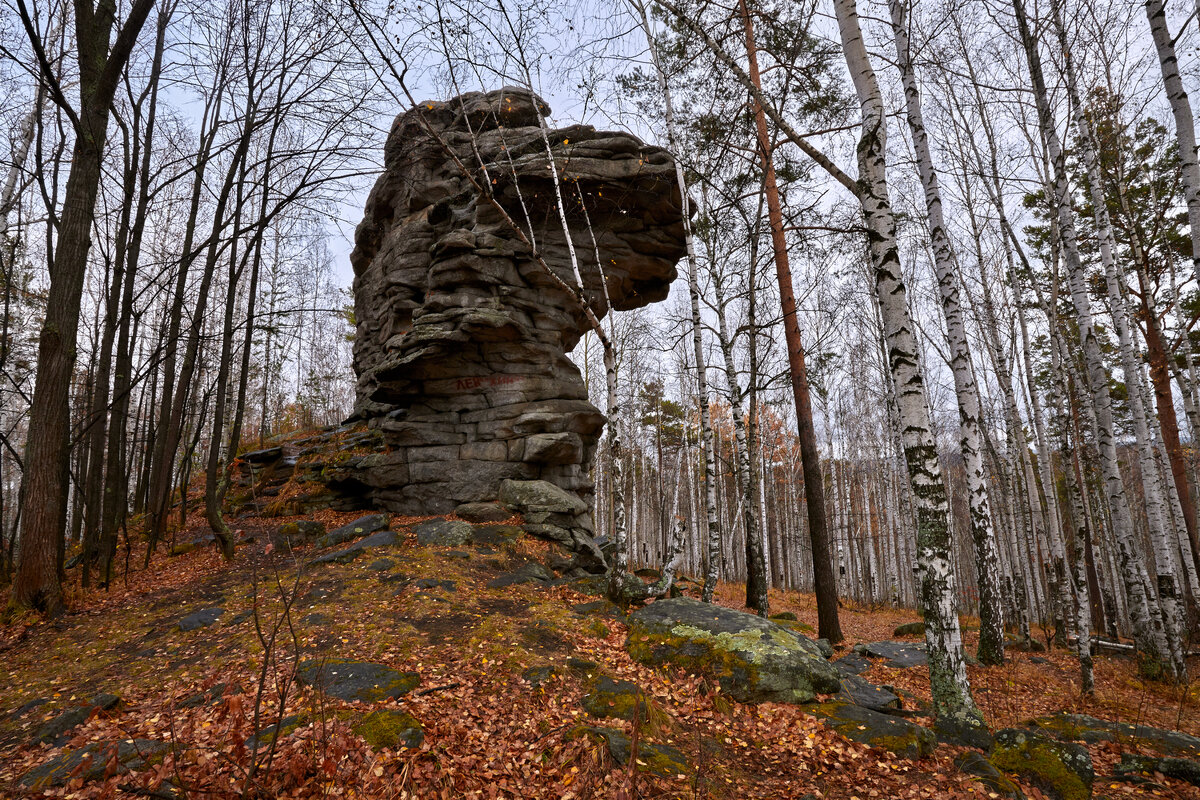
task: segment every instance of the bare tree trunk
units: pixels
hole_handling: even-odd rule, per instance
[[[1164,0],[1146,0],[1145,7],[1150,29],[1157,52],[1165,89],[1175,123],[1182,181],[1191,237],[1193,269],[1196,279],[1200,282],[1200,164],[1198,160],[1194,118],[1190,102],[1179,72],[1174,40],[1171,36],[1167,24]],[[1200,1],[1196,11],[1200,14]]]
[[[977,657],[985,665],[1003,664],[1003,611],[999,578],[998,556],[992,524],[989,498],[980,442],[980,402],[970,362],[971,358],[959,296],[957,260],[945,226],[940,190],[924,124],[919,90],[910,52],[906,18],[906,0],[889,0],[897,58],[906,100],[907,117],[924,192],[942,307],[945,320],[960,421],[960,449],[963,455],[968,491],[968,502],[979,597],[980,636]]]
[[[711,602],[718,578],[721,553],[722,531],[717,511],[715,465],[715,459],[707,377],[707,368],[702,338],[702,324],[699,306],[698,266],[691,220],[692,213],[690,197],[682,163],[677,159],[675,163],[677,182],[681,193],[683,222],[685,229],[688,269],[687,279],[691,319],[692,346],[697,378],[697,399],[700,422],[701,455],[704,489],[704,506],[707,523],[706,563],[702,597],[705,602]],[[674,154],[679,152],[672,97],[666,75],[662,67],[647,13],[641,0],[631,0],[638,14],[647,42],[664,102],[665,117],[669,148]]]
[[[762,104],[753,98],[758,154],[762,167],[773,253],[784,328],[803,471],[808,524],[812,547],[814,582],[818,614],[818,635],[835,644],[843,640],[838,614],[837,586],[833,573],[826,518],[820,458],[813,421],[808,375],[795,298],[782,211],[773,158],[773,145]],[[754,85],[762,92],[753,23],[745,0],[740,0],[740,11],[743,21],[749,76]]]
[[[22,506],[21,556],[12,590],[15,603],[56,615],[62,610],[61,547],[67,512],[67,474],[70,457],[70,385],[77,354],[76,345],[83,285],[91,243],[91,231],[111,106],[119,79],[154,0],[135,0],[110,49],[109,41],[115,22],[116,6],[75,0],[80,103],[78,114],[62,94],[23,0],[18,0],[21,21],[39,58],[42,81],[53,87],[51,95],[73,122],[75,138],[52,268],[46,315],[39,340],[38,365],[29,421]]]
[[[925,624],[934,710],[939,726],[948,732],[969,735],[968,731],[983,728],[983,719],[972,698],[965,667],[951,559],[950,510],[931,425],[931,418],[918,361],[918,345],[908,310],[886,177],[886,119],[883,101],[860,28],[855,0],[835,0],[834,4],[845,57],[862,108],[862,126],[858,148],[859,196],[868,230],[876,301],[882,318],[889,368],[896,383],[896,403],[917,517],[917,564],[921,574],[920,598]]]
[[[1180,617],[1179,592],[1176,584],[1173,553],[1177,548],[1178,534],[1170,524],[1166,493],[1150,435],[1141,364],[1132,339],[1131,325],[1115,257],[1115,240],[1104,194],[1098,151],[1089,120],[1084,112],[1061,10],[1061,0],[1051,0],[1060,50],[1064,57],[1068,87],[1079,144],[1084,158],[1109,300],[1118,335],[1119,352],[1128,390],[1127,395],[1134,427],[1151,540],[1154,546],[1158,597],[1161,604],[1162,625],[1169,652],[1161,655],[1169,656],[1172,662],[1168,671],[1171,676],[1182,679],[1186,672],[1179,622]]]

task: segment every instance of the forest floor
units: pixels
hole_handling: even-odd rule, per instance
[[[562,586],[486,586],[495,576],[548,556],[548,544],[528,539],[500,547],[421,547],[409,530],[416,519],[392,518],[401,540],[378,559],[379,550],[345,564],[302,566],[317,553],[310,547],[286,555],[270,536],[284,519],[236,521],[246,541],[229,565],[209,546],[170,558],[163,547],[144,571],[136,549],[110,590],[72,591],[67,614],[52,621],[10,614],[0,631],[0,797],[34,797],[702,798],[979,798],[998,797],[952,762],[959,749],[942,744],[932,756],[912,761],[844,739],[794,705],[734,703],[699,677],[648,667],[631,660],[624,647],[627,628],[619,619],[580,615],[574,606],[594,599]],[[1004,666],[968,668],[976,698],[993,730],[1060,710],[1200,734],[1200,692],[1140,681],[1127,657],[1097,656],[1095,697],[1081,700],[1073,657],[1059,650],[1040,654],[1011,652]],[[644,725],[610,718],[601,724],[626,732],[634,751],[628,767],[615,763],[604,740],[580,732],[592,721],[580,706],[587,678],[572,667],[582,661],[641,686],[658,710]],[[419,686],[396,700],[371,703],[337,701],[286,679],[303,659],[369,661],[417,674]],[[1200,789],[1162,776],[1141,785],[1109,779],[1120,752],[1112,742],[1089,745],[1096,771],[1095,797],[1200,798]],[[841,610],[845,645],[892,638],[895,626],[919,619],[911,610],[855,608]],[[423,741],[372,748],[359,734],[368,711],[402,710],[421,722]],[[874,664],[863,677],[898,688],[909,708],[929,702],[928,674],[923,666],[897,670]],[[681,751],[687,769],[659,776],[633,767],[652,742]],[[792,611],[801,623],[816,626],[815,600],[809,595],[771,591],[772,612]],[[44,789],[21,787],[21,776],[56,757],[65,764],[63,785]],[[82,708],[81,723],[48,744],[32,741],[39,729],[71,708]],[[208,607],[223,609],[215,623],[184,632],[181,618]],[[155,756],[130,760],[126,751],[100,749],[104,742],[130,742]],[[740,588],[729,584],[719,590],[719,602],[740,608]],[[106,710],[88,707],[100,693],[118,695],[121,702]],[[331,528],[357,516],[327,512],[316,516]],[[283,719],[278,739],[262,730]],[[198,517],[180,539],[204,527]],[[1044,797],[1036,788],[1021,785],[1030,798]]]

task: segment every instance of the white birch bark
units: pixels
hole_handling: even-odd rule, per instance
[[[1159,657],[1170,657],[1169,675],[1182,678],[1186,671],[1178,623],[1180,613],[1178,591],[1171,556],[1178,533],[1169,525],[1162,477],[1150,436],[1142,368],[1134,347],[1129,316],[1115,257],[1115,239],[1104,193],[1097,148],[1088,118],[1084,112],[1075,69],[1061,12],[1061,0],[1051,0],[1060,51],[1063,57],[1074,122],[1088,177],[1089,192],[1100,248],[1100,256],[1111,310],[1118,336],[1119,353],[1126,384],[1142,478],[1151,541],[1154,547],[1158,598],[1161,605],[1162,624],[1168,652],[1159,652]],[[1068,265],[1075,271],[1068,252]]]
[[[897,409],[902,431],[906,461],[917,512],[917,562],[921,575],[921,604],[925,621],[933,706],[939,725],[957,729],[983,727],[982,716],[972,700],[965,667],[950,549],[949,505],[931,427],[931,417],[918,360],[918,347],[907,305],[886,176],[886,119],[883,101],[861,31],[855,0],[835,0],[834,5],[844,54],[860,103],[863,120],[858,148],[859,196],[868,232],[874,279],[875,298],[882,318],[889,369],[895,379]]]
[[[1187,209],[1193,253],[1193,269],[1196,279],[1200,282],[1200,161],[1198,161],[1195,125],[1191,104],[1179,71],[1174,42],[1167,25],[1164,0],[1145,0],[1146,13],[1157,54],[1165,88],[1175,124],[1184,194]],[[1200,13],[1200,0],[1197,0],[1197,13]]]
[[[1114,538],[1118,547],[1134,637],[1139,649],[1151,660],[1170,665],[1169,650],[1164,630],[1161,609],[1154,598],[1147,595],[1144,580],[1145,568],[1134,538],[1133,522],[1117,459],[1111,400],[1108,389],[1108,378],[1094,326],[1086,277],[1079,253],[1067,179],[1065,158],[1050,107],[1036,41],[1030,31],[1022,0],[1014,0],[1018,29],[1030,71],[1041,132],[1052,167],[1050,194],[1054,203],[1061,245],[1086,365],[1086,379],[1094,411],[1096,438]]]
[[[980,635],[977,657],[985,666],[1003,663],[1003,611],[999,581],[998,558],[980,442],[980,402],[970,363],[971,358],[959,295],[957,260],[945,225],[940,189],[924,124],[919,89],[911,57],[906,18],[907,0],[889,0],[897,59],[904,90],[908,123],[924,192],[938,285],[945,320],[960,421],[960,448],[965,464],[971,532],[974,549],[979,601]]]

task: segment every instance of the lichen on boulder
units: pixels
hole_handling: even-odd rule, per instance
[[[1095,776],[1090,755],[1085,747],[1072,743],[1058,741],[1027,730],[1010,728],[999,731],[995,736],[995,748],[990,757],[992,764],[1004,772],[1017,775],[1037,787],[1044,793],[1058,800],[1087,800],[1091,795]]]
[[[626,647],[634,659],[649,665],[671,665],[715,679],[724,691],[739,702],[774,702],[803,703],[813,700],[817,693],[835,694],[841,687],[838,672],[824,658],[813,642],[790,630],[751,614],[686,598],[657,601],[631,613]]]

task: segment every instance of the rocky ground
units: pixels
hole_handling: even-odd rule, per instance
[[[513,519],[472,525],[462,520],[367,517],[325,511],[303,519],[240,519],[242,543],[230,567],[207,545],[158,554],[145,572],[135,551],[119,585],[74,596],[69,614],[51,622],[19,616],[0,629],[5,684],[0,690],[0,796],[79,797],[649,798],[781,798],[1200,797],[1200,722],[1195,691],[1137,682],[1129,660],[1099,656],[1095,699],[1080,700],[1069,654],[1016,651],[1004,667],[969,668],[975,692],[993,730],[1002,729],[990,754],[938,742],[931,729],[922,639],[912,611],[845,608],[841,619],[849,641],[837,649],[812,640],[815,611],[810,596],[772,592],[777,619],[769,623],[737,612],[738,586],[721,586],[717,609],[680,597],[627,614],[600,598],[600,579],[580,574],[546,542],[525,537]]]

